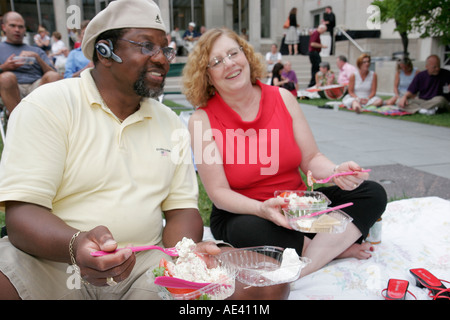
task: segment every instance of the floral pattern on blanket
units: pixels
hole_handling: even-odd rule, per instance
[[[383,299],[380,292],[387,286],[388,280],[392,278],[409,280],[409,290],[419,299],[431,299],[428,295],[428,290],[419,288],[415,285],[415,281],[408,270],[414,268],[425,268],[440,279],[450,281],[450,201],[435,197],[428,197],[395,201],[388,204],[386,211],[383,215],[382,230],[382,242],[375,246],[375,251],[370,259],[366,260],[349,259],[335,260],[316,272],[298,280],[291,285],[291,293],[289,299],[315,299],[326,300],[337,299],[342,300]],[[408,299],[414,299],[409,294]]]

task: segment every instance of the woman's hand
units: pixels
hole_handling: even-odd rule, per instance
[[[358,172],[362,170],[362,169],[359,165],[352,161],[348,161],[339,165],[336,169],[334,173],[353,171],[356,173],[352,175],[341,176],[333,178],[333,182],[343,190],[351,191],[355,189],[365,180],[369,179],[369,174],[365,172]]]
[[[367,104],[369,100],[366,98],[362,98],[359,100],[362,105],[366,105]]]
[[[287,200],[280,198],[271,198],[261,203],[259,212],[258,216],[265,219],[270,221],[279,226],[284,227],[288,229],[292,229],[287,221],[287,220],[281,211],[281,206],[285,204]]]

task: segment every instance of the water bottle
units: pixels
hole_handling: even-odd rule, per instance
[[[380,217],[370,229],[369,232],[368,237],[367,235],[366,241],[372,244],[377,244],[381,243],[382,223],[382,218]]]

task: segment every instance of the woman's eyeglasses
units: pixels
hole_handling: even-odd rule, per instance
[[[175,51],[174,49],[170,47],[166,47],[162,48],[159,46],[151,42],[138,42],[122,38],[118,40],[121,40],[126,41],[133,44],[137,45],[141,47],[142,54],[152,57],[160,53],[161,51],[169,62],[174,59],[175,55]]]
[[[237,47],[239,48],[234,48],[228,51],[226,56],[224,57],[214,57],[210,60],[208,65],[207,67],[211,69],[217,68],[219,66],[225,64],[226,57],[227,58],[230,60],[237,58],[237,57],[242,50],[244,48],[240,47]]]

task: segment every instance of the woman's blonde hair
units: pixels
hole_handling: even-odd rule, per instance
[[[242,46],[242,51],[245,55],[249,63],[250,69],[250,75],[252,84],[256,84],[256,81],[264,76],[266,67],[262,55],[255,52],[253,48],[248,42],[233,31],[226,28],[215,28],[209,30],[204,34],[200,38],[193,50],[189,55],[187,62],[183,70],[183,76],[182,80],[183,86],[183,92],[190,103],[195,107],[200,107],[205,106],[210,98],[215,94],[216,90],[209,81],[209,77],[207,69],[209,62],[209,55],[216,40],[220,37],[224,35],[236,41],[241,48]]]
[[[401,69],[401,64],[405,65],[407,69],[409,72],[413,70],[413,64],[411,60],[407,57],[405,57],[400,60],[397,61],[397,71],[400,71]]]
[[[361,67],[363,63],[363,61],[365,58],[369,58],[369,62],[371,62],[371,56],[369,54],[365,53],[361,54],[358,58],[356,63],[358,68],[362,68]]]

